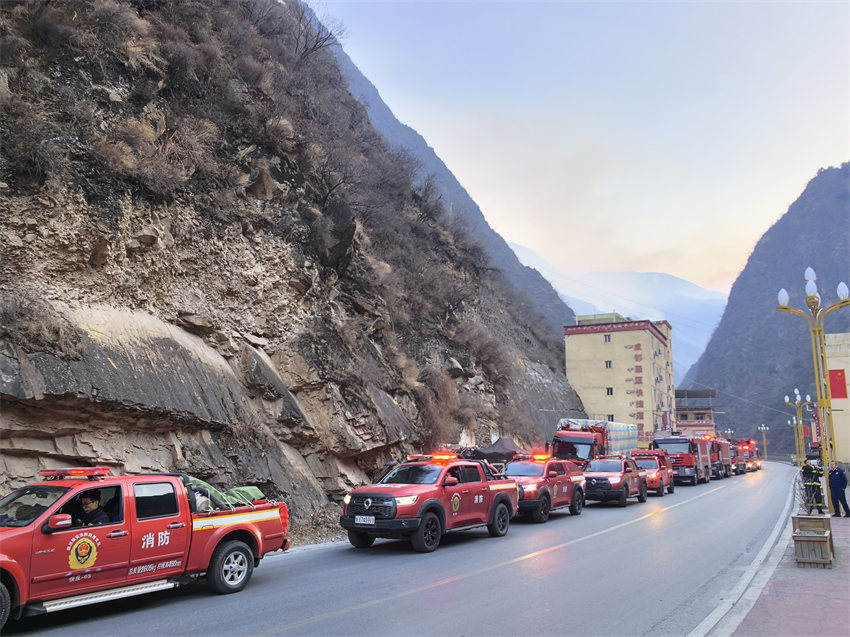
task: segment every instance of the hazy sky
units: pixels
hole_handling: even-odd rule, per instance
[[[850,1],[516,2],[457,2],[324,0],[309,2],[322,20],[337,19],[346,30],[342,46],[400,120],[423,136],[479,205],[491,226],[507,240],[527,246],[555,265],[575,271],[598,270],[662,271],[727,292],[759,238],[787,209],[819,169],[850,160]]]

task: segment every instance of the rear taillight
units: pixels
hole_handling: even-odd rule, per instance
[[[279,505],[279,514],[282,522],[282,526],[285,533],[288,531],[288,525],[289,519],[288,508],[285,503],[281,502]]]

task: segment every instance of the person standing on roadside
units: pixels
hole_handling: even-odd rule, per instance
[[[812,465],[810,460],[806,459],[801,470],[802,480],[805,487],[807,514],[811,514],[812,508],[816,507],[819,514],[823,514],[822,505],[822,501],[821,484],[820,479],[823,474],[823,470],[819,467]]]
[[[841,517],[841,512],[839,504],[844,508],[845,517],[850,517],[850,512],[845,493],[848,482],[847,476],[843,469],[839,467],[835,461],[829,463],[829,484],[831,499],[834,511],[833,517]]]

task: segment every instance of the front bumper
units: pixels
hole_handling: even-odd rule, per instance
[[[619,499],[623,491],[622,487],[615,489],[593,489],[588,486],[585,496],[585,500],[597,500],[602,501]]]
[[[418,517],[410,518],[376,519],[374,525],[364,524],[356,524],[354,516],[346,516],[344,515],[340,517],[340,523],[343,528],[347,530],[354,530],[367,533],[375,537],[383,537],[392,538],[403,537],[410,534],[419,528],[422,519]]]

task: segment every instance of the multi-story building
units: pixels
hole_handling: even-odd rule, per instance
[[[640,446],[646,447],[653,438],[656,430],[672,428],[674,417],[674,395],[675,389],[670,324],[666,321],[632,320],[616,313],[576,316],[576,326],[565,326],[566,375],[569,382],[579,395],[589,418],[637,424]]]
[[[716,398],[716,389],[681,389],[675,390],[676,429],[684,435],[690,436],[717,435],[712,404],[712,399]]]

